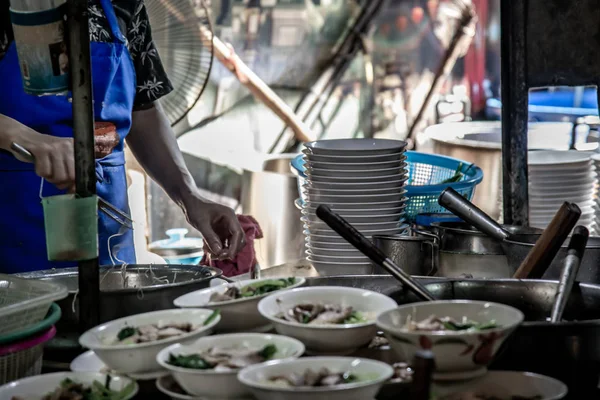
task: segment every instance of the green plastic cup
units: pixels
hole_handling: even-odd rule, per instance
[[[72,194],[46,197],[42,199],[48,260],[53,261],[77,261],[88,260],[98,257],[98,197],[94,196],[83,198],[79,198]]]

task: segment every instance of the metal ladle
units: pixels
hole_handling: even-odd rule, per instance
[[[395,264],[391,259],[375,246],[363,235],[344,219],[325,205],[319,205],[316,211],[316,215],[328,225],[332,229],[336,232],[375,263],[386,270],[399,281],[406,286],[416,295],[423,300],[430,301],[435,300],[435,297],[421,284],[414,279]]]
[[[133,229],[133,222],[130,216],[125,213],[107,201],[98,196],[98,205],[100,210],[102,211],[118,223],[130,229]],[[17,143],[13,142],[10,148],[22,157],[29,162],[35,163],[35,159],[32,153]]]

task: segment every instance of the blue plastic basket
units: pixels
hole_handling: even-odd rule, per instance
[[[420,152],[406,151],[409,177],[406,188],[408,200],[406,210],[406,217],[409,222],[415,222],[416,216],[425,213],[448,213],[445,209],[438,204],[438,199],[442,191],[448,187],[452,188],[469,200],[473,197],[477,185],[483,180],[483,171],[475,165],[461,160],[445,156],[421,153]],[[305,199],[302,188],[306,178],[304,165],[305,161],[302,154],[291,160],[292,171],[298,176],[298,189],[301,199]],[[438,183],[454,176],[458,168],[462,164],[461,171],[464,175],[460,182],[442,184]]]

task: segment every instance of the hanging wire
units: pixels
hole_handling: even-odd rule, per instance
[[[190,0],[155,0],[145,2],[152,28],[153,39],[160,55],[163,64],[174,89],[170,94],[161,99],[161,104],[173,126],[180,122],[198,102],[208,82],[213,63],[213,29],[210,17],[210,12],[206,5],[204,0],[194,2]],[[209,37],[201,35],[201,27],[206,28],[210,33]]]

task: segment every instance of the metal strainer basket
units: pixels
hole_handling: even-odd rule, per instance
[[[57,283],[40,280],[25,279],[5,274],[0,274],[0,335],[4,335],[22,330],[43,320],[47,314],[52,303],[67,297],[68,293],[66,286]]]
[[[55,326],[50,328],[42,334],[18,343],[4,346],[0,346],[0,385],[27,377],[41,374],[42,366],[44,345],[55,336],[56,332]]]

